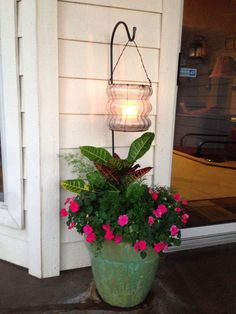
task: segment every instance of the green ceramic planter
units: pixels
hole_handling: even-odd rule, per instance
[[[159,260],[159,255],[152,249],[147,250],[147,255],[145,259],[142,259],[139,253],[135,252],[133,247],[128,243],[123,243],[117,244],[112,241],[105,241],[102,250],[98,253],[96,253],[96,248],[93,243],[87,245],[90,253],[92,270],[97,289],[100,295],[104,301],[111,305],[121,307],[132,307],[143,302],[147,295],[154,279]]]

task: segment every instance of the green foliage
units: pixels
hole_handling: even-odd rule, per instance
[[[133,163],[139,159],[149,150],[151,145],[154,138],[154,133],[147,132],[137,139],[131,144],[128,156],[127,160]]]
[[[76,179],[74,180],[66,180],[61,183],[62,187],[67,190],[74,193],[79,194],[83,191],[87,191],[89,190],[89,186],[85,184],[86,183],[82,180],[80,179]]]
[[[112,159],[112,157],[110,153],[105,149],[103,148],[99,148],[91,146],[82,146],[81,145],[80,150],[83,156],[87,157],[90,161],[92,161],[96,163],[105,164],[110,160]]]
[[[75,198],[65,205],[68,215],[67,223],[70,228],[74,227],[80,233],[85,233],[83,228],[86,226],[92,230],[90,234],[86,233],[86,241],[95,242],[97,247],[101,248],[104,239],[114,241],[118,237],[124,241],[130,242],[140,253],[143,259],[147,253],[145,248],[138,246],[144,244],[150,247],[153,247],[164,244],[165,246],[180,245],[181,239],[181,234],[180,230],[185,224],[182,218],[184,211],[182,207],[182,201],[175,197],[173,197],[173,193],[168,188],[159,186],[151,188],[139,180],[153,168],[147,167],[140,169],[140,165],[134,163],[146,153],[150,147],[154,137],[154,133],[145,133],[131,144],[127,159],[122,159],[115,153],[113,157],[106,149],[89,146],[82,146],[80,149],[82,155],[92,161],[92,165],[79,157],[81,156],[71,154],[64,157],[73,168],[78,175],[78,179],[74,180],[67,180],[62,182],[62,186],[66,189],[76,194]],[[123,225],[119,221],[122,217],[127,220]],[[70,207],[71,203],[77,203],[72,211]],[[171,228],[177,228],[176,234],[172,234]],[[165,209],[163,214],[159,213],[160,208]]]
[[[93,163],[91,162],[86,158],[82,156],[79,152],[74,152],[76,153],[65,153],[60,155],[60,157],[66,161],[68,165],[70,165],[72,168],[71,172],[81,179],[84,180],[86,180],[87,174],[95,170],[95,167]]]

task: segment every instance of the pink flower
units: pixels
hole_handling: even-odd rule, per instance
[[[174,212],[180,213],[182,211],[181,208],[178,207],[174,209],[176,211]]]
[[[115,240],[114,238],[115,243],[119,244],[122,240],[122,236],[120,235],[115,235]]]
[[[65,205],[71,201],[71,198],[66,198],[66,201],[65,199],[64,205]]]
[[[106,233],[104,237],[106,240],[113,240],[115,237],[112,231],[111,230],[107,230],[109,231],[106,231]]]
[[[139,242],[136,242],[134,245],[134,250],[137,251],[139,250]]]
[[[75,222],[71,222],[69,226],[68,227],[69,231],[70,230],[74,227],[75,227],[76,223]]]
[[[174,194],[173,197],[175,201],[181,201],[181,195],[179,194]]]
[[[86,238],[86,241],[89,243],[91,243],[95,241],[96,239],[96,235],[93,231],[92,233],[88,234]]]
[[[181,217],[181,221],[185,224],[186,224],[188,219],[189,219],[189,215],[187,214],[183,214]]]
[[[170,229],[171,236],[176,236],[178,233],[180,229],[175,225],[172,225]]]
[[[126,225],[127,223],[128,225],[128,216],[126,215],[120,215],[118,218],[118,224],[122,227]]]
[[[153,200],[157,200],[158,198],[158,193],[153,191],[150,187],[148,191],[151,196]]]
[[[162,251],[167,250],[168,246],[165,242],[161,241],[163,242],[156,243],[154,246],[154,250],[159,253]]]
[[[68,213],[66,209],[64,208],[62,208],[60,212],[61,217],[65,217],[68,216]]]
[[[153,216],[149,216],[148,219],[149,226],[150,224],[151,226],[154,222],[154,220]]]
[[[103,230],[107,231],[110,230],[110,225],[108,224],[103,224],[102,226]]]
[[[134,245],[134,250],[136,251],[140,251],[138,250],[142,251],[146,250],[147,246],[146,241],[142,240],[138,241],[137,240],[135,244]]]
[[[92,233],[93,231],[92,225],[91,227],[89,224],[86,224],[83,228],[83,232],[88,235]]]
[[[69,208],[72,212],[76,213],[75,212],[79,211],[79,205],[76,201],[72,201],[70,204]]]
[[[155,200],[155,202],[158,198],[158,193],[154,192],[151,194],[153,200]]]
[[[184,206],[188,205],[188,201],[187,200],[183,200],[182,202],[182,206],[183,204]]]
[[[139,248],[141,251],[146,250],[147,246],[146,241],[142,240],[140,241],[139,242]]]
[[[153,214],[157,217],[159,218],[163,216],[167,211],[167,207],[163,204],[160,204],[154,211],[153,209]]]

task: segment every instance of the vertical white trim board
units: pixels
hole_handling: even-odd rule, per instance
[[[9,1],[0,0],[0,50],[1,58],[0,69],[1,75],[0,79],[1,125],[1,140],[2,152],[3,168],[4,202],[0,202],[0,224],[21,229],[24,225],[23,200],[22,158],[21,139],[21,126],[20,103],[19,90],[18,55],[17,30],[17,4],[16,0],[7,0]]]
[[[172,160],[173,142],[175,118],[176,102],[177,89],[176,82],[177,77],[178,57],[180,49],[182,26],[183,4],[183,0],[163,0],[162,30],[161,35],[161,41],[159,73],[158,101],[155,146],[155,151],[154,158],[155,162],[154,167],[154,184],[170,185],[171,172],[172,168]]]
[[[27,163],[26,168],[28,188],[28,220],[29,269],[30,274],[40,278],[55,276],[59,275],[60,263],[60,239],[59,198],[59,129],[58,98],[58,54],[57,31],[57,0],[23,0],[22,7],[23,62],[24,66],[24,104],[27,115],[25,121],[25,126],[27,130],[26,138],[27,156]]]

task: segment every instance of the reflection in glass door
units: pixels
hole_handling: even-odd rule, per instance
[[[190,227],[218,224],[236,221],[236,22],[236,0],[226,2],[222,0],[211,1],[207,0],[185,0],[181,48],[180,71],[177,102],[172,175],[172,187],[179,191],[189,202],[187,209],[191,214]]]

